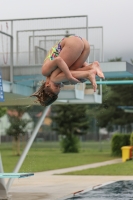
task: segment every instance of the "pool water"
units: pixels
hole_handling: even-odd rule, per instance
[[[69,197],[69,198],[63,200],[123,200],[133,200],[133,181],[116,181],[118,182],[114,182],[101,187],[99,187],[96,189],[91,190],[84,192],[82,192],[78,194],[73,195],[73,197]]]

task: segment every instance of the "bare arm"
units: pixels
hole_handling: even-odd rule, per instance
[[[53,75],[51,75],[56,77],[56,75],[62,72],[66,75],[65,76],[67,79],[68,80],[72,83],[76,83],[80,82],[75,78],[72,75],[67,65],[61,57],[56,57],[55,59],[51,61],[49,60],[45,61],[45,62],[42,67],[42,74],[45,76],[50,76],[51,72]]]
[[[93,87],[94,91],[96,91],[97,86],[95,78],[95,74],[90,74],[90,72],[88,71],[71,71],[72,75],[76,78],[79,79],[88,79],[91,83]],[[66,78],[64,73],[62,72],[55,77],[54,78],[50,77],[50,80],[54,82],[54,83],[67,82],[67,78]]]
[[[68,80],[63,72],[60,73],[56,75],[54,71],[50,77],[50,80],[54,82],[55,83],[65,82],[68,81]],[[86,79],[87,79],[89,75],[89,72],[87,71],[74,71],[70,70],[71,73],[73,77],[75,77],[77,79],[83,79],[81,78]]]
[[[92,83],[94,90],[95,91],[97,87],[96,81],[95,78],[96,75],[99,76],[99,77],[104,79],[104,75],[102,71],[98,62],[96,61],[94,62],[93,63],[89,65],[85,62],[83,66],[83,67],[76,69],[76,71],[72,70],[70,70],[71,73],[75,78],[80,79],[87,79]],[[53,82],[58,83],[63,82],[67,82],[67,79],[64,73],[62,72],[58,74],[52,74],[50,78]]]
[[[65,75],[58,67],[57,69],[53,71],[50,77],[51,80],[56,83],[63,82],[68,82],[70,85],[71,81],[70,83],[69,81]],[[88,69],[88,63],[86,62],[84,62],[82,66],[77,68],[78,69],[74,70],[70,68],[70,71],[72,75],[73,76],[77,79],[81,79],[86,77],[87,76],[87,72],[83,74],[82,72],[80,73],[75,72],[77,73],[74,72],[77,71],[87,71]]]

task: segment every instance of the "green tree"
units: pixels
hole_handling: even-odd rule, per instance
[[[86,134],[89,128],[88,114],[87,110],[88,106],[86,105],[81,105],[75,104],[77,105],[53,105],[52,108],[53,129],[57,131],[58,134],[62,136],[61,139],[61,146],[64,153],[69,152],[78,152],[79,150],[79,138],[76,136],[80,136]]]
[[[15,147],[16,155],[19,156],[20,154],[20,137],[21,135],[25,135],[27,133],[26,128],[27,125],[30,121],[31,123],[31,120],[23,119],[22,118],[23,112],[24,114],[25,108],[23,107],[18,107],[14,106],[16,107],[10,107],[10,110],[12,110],[12,115],[9,115],[8,113],[8,118],[10,122],[10,126],[11,127],[7,128],[6,133],[11,136],[13,137],[15,143]]]
[[[122,61],[122,58],[121,57],[117,57],[113,59],[110,59],[107,61],[112,62],[118,62]]]
[[[99,107],[99,111],[96,116],[97,116],[99,124],[101,127],[105,127],[109,124],[108,123],[112,124],[123,125],[127,124],[132,123],[132,113],[126,113],[118,106],[127,106],[132,105],[133,100],[132,89],[132,85],[122,85],[120,86],[104,86],[103,89],[103,102]],[[108,87],[108,93],[106,93],[105,87]]]
[[[133,146],[133,131],[130,136],[130,145]]]
[[[7,109],[6,107],[0,107],[0,117],[1,117],[6,113]]]
[[[107,130],[112,130],[112,126],[115,125],[119,125],[123,128],[126,124],[128,126],[128,130],[130,133],[131,129],[131,125],[133,117],[133,113],[126,113],[118,106],[131,106],[133,101],[133,85],[103,85],[103,101],[101,105],[94,106],[96,107],[94,108],[90,108],[92,113],[95,113],[95,116],[98,123],[96,124],[100,127],[106,127],[109,129]],[[119,58],[115,58],[117,59],[113,59],[109,60],[111,62],[120,61],[123,59]],[[127,78],[122,79],[125,80],[127,80]],[[114,80],[112,79],[107,79],[110,80]],[[128,80],[130,79],[129,77]]]

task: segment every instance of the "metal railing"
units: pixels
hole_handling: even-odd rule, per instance
[[[4,32],[0,31],[0,33],[7,36],[8,37],[10,37],[10,82],[13,83],[13,36]]]
[[[91,41],[89,41],[92,45],[96,46],[95,47],[91,53],[91,56],[93,53],[93,58],[95,58],[95,52],[98,52],[99,58],[100,56],[99,61],[102,62],[104,61],[103,46],[103,27],[101,26],[92,27],[88,27],[88,16],[86,15],[81,15],[77,16],[64,16],[54,17],[36,18],[16,19],[12,19],[0,20],[0,24],[1,23],[9,22],[9,30],[7,30],[11,32],[11,35],[14,39],[14,52],[16,55],[15,59],[16,63],[14,62],[17,66],[23,64],[23,60],[26,60],[25,61],[24,64],[35,64],[35,47],[40,45],[35,43],[35,38],[47,35],[50,35],[46,37],[49,37],[53,35],[59,35],[65,36],[70,30],[70,35],[80,33],[81,37],[85,37],[88,40],[90,40],[90,32],[92,30],[100,30],[100,34],[98,31],[97,38],[99,33],[100,35],[99,46],[96,45],[96,41],[94,45]],[[27,60],[27,55],[25,59],[23,52],[29,52],[31,51],[33,52],[32,59],[34,62],[30,63],[32,62]],[[29,39],[30,41],[33,36],[32,46],[32,50],[30,48],[31,42],[29,41],[30,45],[28,43],[28,38],[31,38]],[[20,39],[19,36],[22,32],[24,35],[25,33],[24,38],[22,34]],[[20,60],[18,60],[18,56],[20,56]],[[97,39],[94,38],[94,41],[98,40]],[[20,45],[21,49],[18,49]],[[66,33],[63,32],[65,29]],[[28,45],[29,45],[29,49],[28,50]],[[42,28],[45,27],[47,28]]]

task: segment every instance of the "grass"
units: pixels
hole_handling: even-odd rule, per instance
[[[133,160],[128,161],[123,163],[114,164],[106,166],[99,167],[85,170],[72,172],[70,173],[65,173],[65,175],[133,175]]]
[[[81,148],[79,153],[68,153],[64,154],[60,151],[60,147],[58,142],[43,142],[41,143],[33,143],[33,144],[22,166],[20,171],[23,172],[37,172],[56,169],[76,166],[93,163],[110,160],[116,158],[111,156],[111,146],[110,142],[105,142],[101,144],[97,142],[82,142],[81,144]],[[127,162],[109,165],[86,170],[72,172],[70,173],[65,173],[65,175],[133,175],[133,160]],[[0,152],[1,152],[4,169],[5,172],[12,172],[19,158],[19,157],[13,155],[12,148],[12,144],[10,143],[2,143],[0,146]]]
[[[60,149],[59,144],[58,142],[48,143],[50,142],[44,142],[40,143],[34,143],[28,153],[20,170],[22,172],[37,172],[56,169],[64,168],[82,165],[91,163],[100,162],[113,159],[115,158],[111,156],[110,142],[104,142],[102,145],[102,151],[100,144],[97,142],[84,142],[81,144],[81,148],[79,153],[62,153]],[[12,172],[19,158],[19,157],[13,155],[12,148],[12,144],[10,143],[8,144],[2,143],[0,147],[4,169],[5,172]]]

